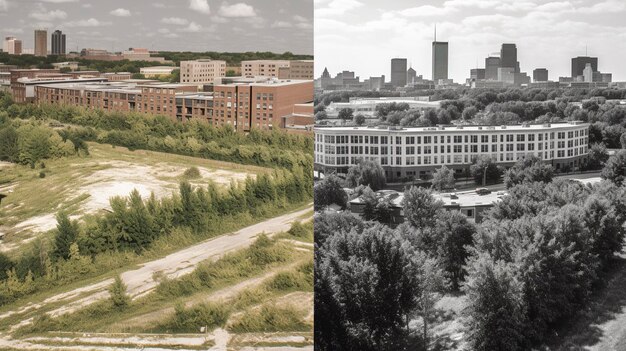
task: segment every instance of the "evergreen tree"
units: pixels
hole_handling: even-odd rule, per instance
[[[72,244],[77,242],[80,229],[77,221],[71,221],[65,212],[61,212],[57,214],[57,233],[55,237],[55,244],[54,257],[64,259],[69,259],[70,255],[70,247]]]
[[[109,289],[110,297],[112,303],[114,307],[120,308],[124,308],[130,304],[130,298],[127,293],[127,287],[125,283],[124,283],[118,274],[115,278],[113,283]]]

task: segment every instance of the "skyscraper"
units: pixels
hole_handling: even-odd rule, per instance
[[[448,42],[443,42],[433,41],[432,46],[432,78],[435,82],[440,79],[448,79]]]
[[[22,41],[13,37],[6,37],[3,44],[3,51],[6,52],[11,55],[20,55],[22,52]]]
[[[598,70],[594,70],[591,63],[587,63],[583,71],[584,82],[590,82],[588,83],[594,82],[593,76],[595,71],[596,73],[597,71]]]
[[[66,35],[64,34],[59,30],[56,30],[52,33],[51,38],[51,54],[54,55],[65,55],[66,53]]]
[[[407,83],[410,84],[414,83],[416,79],[417,75],[416,71],[411,67],[407,70]]]
[[[391,82],[392,86],[397,87],[403,87],[407,85],[407,58],[392,58],[391,61]]]
[[[507,68],[512,68],[516,71],[518,66],[517,59],[517,49],[515,44],[502,44],[500,55],[500,67]]]
[[[47,30],[43,29],[39,29],[34,31],[34,55],[37,56],[47,56]]]
[[[543,82],[548,81],[548,70],[545,68],[538,68],[533,71],[533,81],[536,82]]]
[[[594,72],[598,71],[598,57],[579,56],[579,57],[572,58],[571,65],[571,77],[574,78],[583,75],[583,72],[587,64],[590,64],[593,71]]]
[[[485,79],[488,80],[497,80],[498,78],[498,69],[500,66],[500,61],[501,61],[499,57],[490,56],[485,59]]]

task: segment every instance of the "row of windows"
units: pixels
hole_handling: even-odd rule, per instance
[[[437,153],[443,154],[450,153],[479,153],[513,151],[540,151],[554,148],[554,142],[546,142],[537,144],[534,143],[500,144],[498,149],[498,144],[486,145],[450,145],[428,146],[408,146],[404,147],[398,146],[377,146],[345,145],[337,146],[326,144],[316,144],[316,151],[319,153],[324,145],[324,152],[328,154],[348,154],[348,150],[352,154],[378,154],[380,149],[380,154],[385,155],[391,153],[398,155],[432,154]],[[573,141],[569,140],[567,148],[571,148],[586,145],[586,143],[579,143],[578,140]],[[558,142],[558,149],[565,149],[565,142]]]
[[[348,139],[353,144],[387,144],[390,142],[397,144],[402,144],[404,138],[404,144],[410,145],[415,144],[422,144],[453,143],[479,143],[487,143],[506,142],[511,142],[515,141],[520,142],[529,142],[549,140],[554,140],[555,132],[549,133],[525,134],[474,135],[420,136],[408,136],[404,137],[398,136],[394,137],[382,136],[353,135],[349,136],[345,135],[327,135],[317,134],[316,140],[321,143],[322,139],[326,143],[347,143]],[[567,133],[569,139],[587,136],[588,130],[576,130]],[[565,139],[565,132],[558,132],[557,139]]]

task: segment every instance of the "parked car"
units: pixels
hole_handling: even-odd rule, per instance
[[[478,188],[477,187],[476,192],[478,195],[484,195],[489,194],[492,192],[489,189],[485,188]]]

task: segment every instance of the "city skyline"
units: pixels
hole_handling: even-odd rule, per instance
[[[14,36],[23,41],[23,48],[34,48],[34,29],[48,29],[48,37],[55,30],[62,30],[67,36],[67,52],[90,48],[106,49],[112,51],[122,51],[132,47],[144,47],[151,50],[174,51],[220,51],[224,52],[269,51],[280,53],[290,51],[296,54],[313,54],[313,31],[312,2],[303,0],[281,0],[269,2],[258,0],[231,1],[203,0],[163,0],[154,2],[146,0],[127,1],[115,0],[104,2],[92,0],[48,0],[34,1],[0,0],[0,37]]]
[[[594,1],[573,0],[569,1],[481,1],[477,0],[411,1],[403,0],[384,3],[367,0],[316,0],[315,7],[316,78],[327,67],[332,76],[343,70],[351,70],[363,80],[372,76],[389,75],[389,59],[396,57],[407,58],[409,65],[426,78],[431,76],[433,29],[436,23],[438,41],[449,42],[449,77],[459,84],[469,77],[471,68],[485,68],[485,58],[500,51],[502,43],[516,43],[521,72],[531,72],[536,68],[547,68],[553,81],[571,75],[571,58],[584,55],[598,57],[598,69],[603,72],[612,72],[614,81],[626,81],[626,68],[622,64],[626,54],[626,45],[620,45],[626,37],[626,27],[621,24],[621,19],[626,13],[626,2],[614,0]]]

